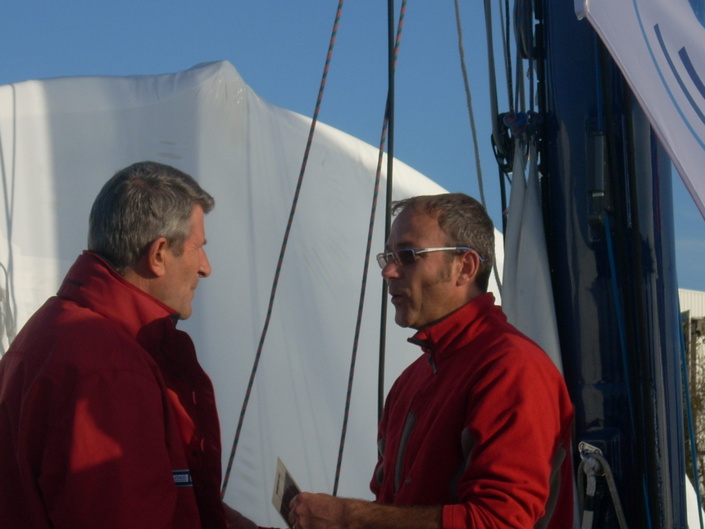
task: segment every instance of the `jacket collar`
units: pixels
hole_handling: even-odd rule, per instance
[[[486,293],[477,297],[437,322],[418,331],[415,335],[408,339],[410,343],[420,346],[424,352],[430,355],[428,359],[435,373],[446,358],[465,346],[472,341],[478,330],[486,319],[488,312],[501,311],[495,304],[495,299],[493,293]]]
[[[146,348],[153,351],[168,333],[173,332],[179,315],[161,302],[124,279],[104,258],[92,252],[84,251],[78,258],[67,274],[57,294],[61,298],[68,299],[101,315],[121,326],[124,330]]]

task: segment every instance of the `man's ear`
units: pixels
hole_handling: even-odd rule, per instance
[[[474,284],[480,267],[480,260],[478,254],[472,251],[467,251],[462,255],[460,260],[461,266],[460,272],[457,279],[457,284],[460,285]]]
[[[166,255],[168,247],[168,242],[166,238],[160,237],[151,243],[142,258],[143,266],[156,277],[162,277],[166,272]]]

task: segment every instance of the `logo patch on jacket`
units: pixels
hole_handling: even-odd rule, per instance
[[[187,470],[174,470],[172,471],[174,482],[177,487],[192,487],[193,483],[191,477],[190,470],[186,469]]]

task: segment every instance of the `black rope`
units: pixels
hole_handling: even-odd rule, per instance
[[[505,77],[509,110],[513,112],[512,100],[513,88],[512,75],[510,35],[511,31],[509,29],[511,26],[509,0],[504,0],[504,17],[501,16],[501,0],[499,0],[500,7],[499,11],[500,15],[500,24],[503,34],[503,52],[505,72]]]
[[[394,123],[395,97],[395,73],[396,55],[394,13],[394,0],[388,0],[388,89],[386,112],[386,117],[388,125],[388,143],[387,174],[385,206],[384,244],[388,240],[391,230],[391,200],[393,188]],[[381,419],[383,413],[385,394],[386,350],[386,326],[388,310],[388,286],[385,280],[382,280],[380,319],[380,333],[378,357],[378,386],[377,413],[378,423]],[[404,15],[404,5],[399,19]]]
[[[488,62],[490,89],[490,108],[492,119],[492,132],[493,142],[497,149],[501,149],[503,142],[501,141],[500,128],[496,118],[499,114],[497,96],[497,85],[494,61],[494,52],[492,23],[491,4],[490,0],[484,0],[485,14],[486,34],[488,50]]]
[[[361,288],[353,347],[350,366],[343,422],[334,482],[333,495],[337,495],[339,483],[348,422],[357,353],[359,344],[359,339],[367,282],[372,242],[381,176],[381,169],[384,156],[384,148],[387,141],[388,130],[391,130],[390,107],[390,102],[392,98],[389,91],[387,101],[378,156],[378,160],[369,225]],[[395,69],[406,7],[407,0],[403,0],[396,35],[396,41],[393,48],[393,57],[391,61],[391,68],[392,76]],[[388,166],[393,161],[392,154],[388,152]],[[387,173],[388,189],[391,174]],[[382,321],[381,327],[385,326],[386,319]]]
[[[461,70],[463,79],[472,137],[478,184],[481,202],[486,209],[488,209],[484,192],[484,181],[480,159],[478,139],[477,131],[472,103],[472,99],[468,74],[466,65],[460,12],[458,0],[454,0],[456,20],[456,25],[458,36],[458,44]],[[496,261],[493,264],[493,272],[498,286],[501,291],[501,280]]]
[[[317,100],[295,192],[281,248],[271,291],[266,317],[248,384],[226,470],[221,492],[221,497],[225,496],[245,416],[255,379],[270,321],[279,280],[290,233],[301,189],[320,109],[329,69],[338,28],[343,6],[344,0],[339,1],[323,73],[319,89]]]
[[[2,143],[2,138],[0,134],[0,170],[2,177],[3,198],[5,209],[5,219],[7,234],[7,266],[0,264],[4,274],[5,284],[5,299],[4,306],[6,310],[2,310],[4,333],[8,340],[8,346],[16,336],[17,328],[17,304],[13,278],[14,272],[13,224],[15,203],[16,152],[18,143],[16,138],[17,130],[17,96],[15,84],[11,84],[12,96],[12,112],[11,165],[9,171],[9,176]],[[0,357],[3,352],[0,342]]]

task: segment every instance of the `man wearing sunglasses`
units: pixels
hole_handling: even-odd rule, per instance
[[[409,341],[420,346],[423,354],[402,373],[388,394],[378,432],[379,458],[371,483],[376,502],[338,498],[322,494],[302,493],[292,500],[290,520],[295,529],[392,529],[568,528],[572,527],[573,504],[570,435],[573,411],[564,381],[548,356],[534,343],[511,326],[487,289],[494,258],[494,227],[480,203],[463,194],[412,197],[394,205],[397,213],[385,252],[376,256],[388,285],[397,324],[418,331]]]

